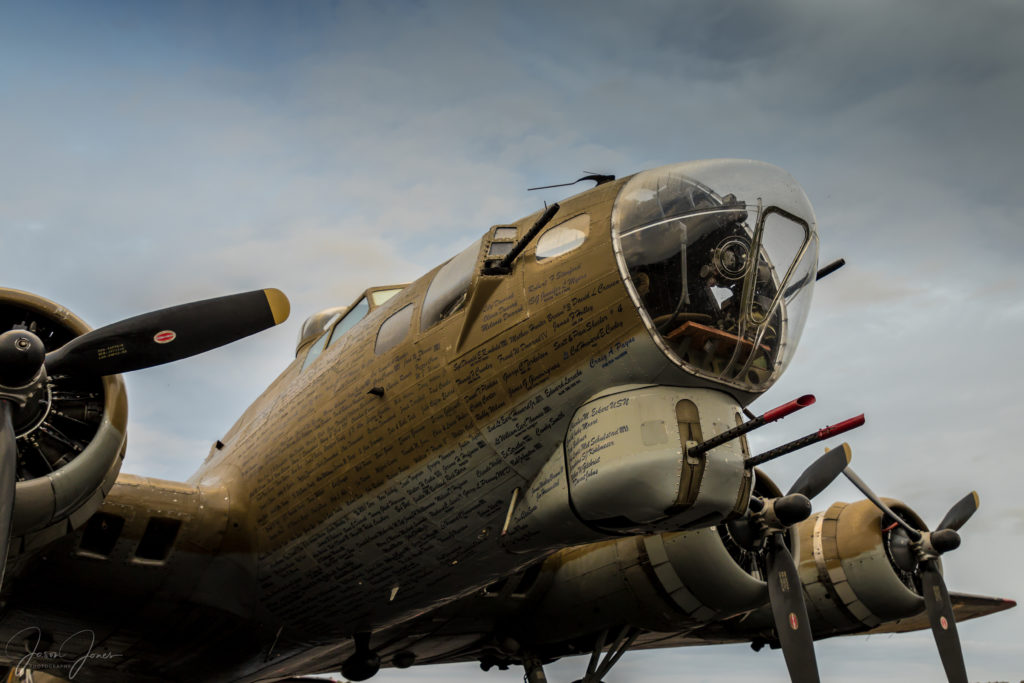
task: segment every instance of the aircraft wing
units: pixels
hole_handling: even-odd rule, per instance
[[[1008,599],[959,593],[950,593],[950,597],[956,618],[957,623],[967,620],[992,614],[1009,609],[1016,606],[1016,602]],[[900,633],[930,628],[927,615],[923,612],[920,614],[886,623],[864,632],[869,634]]]
[[[776,645],[774,623],[765,590],[762,604],[752,609],[730,604],[742,590],[756,590],[727,565],[730,557],[722,547],[723,531],[710,529],[697,532],[625,538],[562,551],[478,592],[424,616],[394,641],[394,654],[404,649],[416,649],[419,664],[479,661],[484,667],[519,666],[524,652],[534,653],[544,661],[612,649],[653,649],[748,642],[756,647]],[[831,559],[832,583],[825,587],[813,557],[811,538],[801,544],[800,574],[815,640],[839,636],[905,632],[930,628],[923,600],[897,580],[887,562],[874,577],[854,575],[855,560],[841,582],[840,558]],[[1015,607],[1013,600],[951,592],[950,597],[957,623]],[[880,616],[867,611],[867,606],[881,613],[880,605],[907,597],[897,613]],[[871,511],[870,503],[863,501],[851,513]]]
[[[707,629],[676,634],[652,633],[639,637],[631,649],[647,649],[701,645],[748,642],[749,639],[736,638],[717,631],[712,624]],[[1016,606],[1016,602],[1008,599],[959,593],[950,594],[957,623],[1006,610]],[[916,615],[888,622],[874,628],[849,633],[845,635],[866,635],[909,632],[930,629],[927,613],[923,611]]]
[[[465,599],[461,606],[450,606],[431,616],[419,625],[434,632],[419,641],[417,648],[426,655],[418,660],[417,664],[431,664],[479,662],[488,669],[518,667],[518,658],[502,651],[507,648],[526,645],[500,633],[510,625],[482,600],[474,596]],[[623,644],[623,636],[634,635],[628,650],[644,650],[758,642],[758,637],[742,637],[734,630],[742,620],[725,620],[678,632],[630,631],[627,627],[612,629],[604,636],[606,657]],[[1006,599],[957,593],[950,593],[957,621],[961,622],[1009,609],[1017,603]],[[862,635],[904,632],[929,629],[927,614],[923,611],[917,615],[885,623],[875,628],[852,632],[844,635]],[[549,643],[543,649],[545,661],[590,653],[585,640],[574,638],[557,643]]]

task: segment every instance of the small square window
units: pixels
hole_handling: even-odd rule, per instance
[[[135,552],[135,556],[140,559],[160,561],[166,560],[169,555],[181,526],[181,520],[158,517],[150,517],[145,530]]]
[[[517,228],[513,227],[500,227],[496,228],[492,239],[496,241],[503,240],[515,240],[517,236]]]
[[[112,553],[125,524],[125,519],[117,515],[102,512],[98,512],[91,517],[85,527],[79,547],[80,551],[106,556]]]
[[[514,245],[514,242],[492,242],[488,251],[488,257],[502,257],[511,252]]]

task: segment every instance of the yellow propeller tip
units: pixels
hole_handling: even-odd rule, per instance
[[[850,446],[847,442],[843,442],[839,447],[844,451],[845,458],[846,460],[846,464],[849,465],[852,460],[852,450]]]
[[[279,290],[275,288],[269,288],[263,290],[272,313],[275,325],[281,324],[289,317],[290,311],[290,303],[286,296]]]

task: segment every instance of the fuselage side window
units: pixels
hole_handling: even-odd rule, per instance
[[[536,259],[541,261],[563,255],[574,250],[583,244],[589,232],[590,218],[588,214],[580,214],[547,230],[538,240],[536,250]]]
[[[379,355],[385,353],[400,344],[408,335],[414,310],[413,304],[408,304],[387,318],[380,326],[375,345],[375,353]]]
[[[426,330],[461,309],[465,302],[475,269],[482,241],[478,240],[462,252],[454,257],[438,270],[431,283],[424,298],[420,320],[420,330]]]
[[[331,345],[341,336],[357,324],[369,311],[369,304],[364,296],[357,302],[335,326],[330,335],[330,339],[327,346]]]

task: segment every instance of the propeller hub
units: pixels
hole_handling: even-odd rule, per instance
[[[10,330],[0,335],[0,386],[7,389],[17,389],[25,387],[33,382],[39,374],[44,361],[46,351],[43,343],[35,334],[27,330]]]
[[[930,534],[930,543],[935,552],[940,555],[959,547],[961,543],[961,537],[957,532],[951,529],[940,529]]]
[[[787,528],[805,520],[810,516],[813,507],[808,497],[800,493],[794,493],[774,500],[771,505],[772,512],[779,525],[783,528]]]

